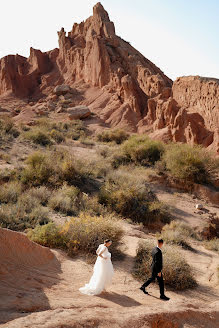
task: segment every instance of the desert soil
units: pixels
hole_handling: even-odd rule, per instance
[[[47,328],[62,327],[187,327],[218,327],[219,315],[218,311],[219,301],[219,292],[216,271],[219,261],[219,257],[213,252],[207,250],[197,242],[193,241],[192,247],[197,251],[183,250],[184,255],[192,267],[198,283],[198,287],[192,290],[181,292],[177,292],[167,289],[166,294],[172,299],[168,302],[160,301],[158,286],[154,284],[148,290],[150,295],[146,296],[139,289],[140,283],[132,277],[131,272],[138,242],[143,239],[154,238],[154,235],[143,232],[141,227],[120,221],[125,231],[124,244],[125,259],[121,261],[114,261],[115,274],[112,285],[107,292],[97,296],[86,296],[79,293],[78,288],[87,282],[92,273],[92,265],[87,263],[83,258],[72,259],[60,250],[48,250],[54,255],[53,259],[40,263],[36,266],[27,261],[19,267],[8,263],[7,272],[1,271],[0,292],[1,296],[0,303],[0,327],[5,328],[28,328],[43,327]],[[170,202],[174,202],[178,218],[188,223],[199,224],[204,218],[194,210],[195,200],[188,194],[178,194],[172,191],[157,190],[158,197],[163,200],[167,197]]]
[[[159,299],[159,288],[155,284],[148,288],[149,296],[144,295],[139,289],[140,283],[133,278],[131,273],[139,240],[150,239],[155,240],[155,235],[144,230],[140,226],[121,221],[120,223],[125,231],[123,250],[126,256],[122,261],[113,261],[115,272],[113,283],[107,292],[97,296],[84,296],[77,290],[88,281],[92,273],[92,265],[87,263],[83,258],[70,258],[62,251],[45,249],[38,245],[36,249],[26,242],[24,255],[20,247],[25,245],[18,239],[12,242],[6,250],[2,249],[3,259],[3,266],[1,260],[0,275],[0,328],[21,328],[94,327],[143,327],[176,328],[181,327],[214,328],[218,327],[219,317],[219,288],[217,276],[217,268],[219,264],[219,258],[217,254],[204,248],[199,241],[190,241],[194,251],[186,250],[180,250],[192,267],[199,286],[195,289],[182,292],[178,292],[167,289],[166,294],[171,298],[169,302],[164,302]],[[219,208],[203,202],[206,213],[195,210],[195,204],[200,201],[191,195],[150,182],[150,186],[160,200],[170,205],[174,217],[194,228],[203,226],[207,220],[209,213],[219,213]],[[7,166],[11,167],[22,162],[32,150],[26,142],[16,144],[4,150],[10,154],[13,164],[1,163],[1,167]],[[91,160],[96,158],[96,149],[84,147],[76,142],[71,149],[75,156],[81,159],[88,156]],[[58,222],[63,219],[57,215],[53,218]]]

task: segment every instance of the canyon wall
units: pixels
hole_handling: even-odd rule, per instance
[[[55,86],[66,83],[74,89],[80,88],[81,95],[78,105],[86,105],[104,122],[113,127],[121,127],[133,132],[146,133],[153,137],[168,141],[186,142],[199,144],[219,152],[218,137],[219,119],[219,80],[191,76],[179,78],[173,83],[163,72],[128,43],[116,35],[114,24],[110,20],[108,14],[99,2],[93,7],[93,15],[80,24],[74,24],[71,31],[66,34],[63,28],[58,32],[59,48],[43,53],[39,50],[30,49],[30,57],[26,58],[18,55],[10,55],[0,59],[0,100],[9,95],[29,101],[41,101],[50,95]]]

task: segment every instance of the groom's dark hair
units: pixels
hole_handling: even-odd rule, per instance
[[[105,241],[104,239],[104,243],[107,243],[112,241],[110,239],[106,239]]]
[[[158,239],[158,243],[161,244],[162,242],[162,245],[164,241],[162,240],[164,239]]]

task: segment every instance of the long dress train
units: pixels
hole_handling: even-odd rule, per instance
[[[98,248],[97,252],[98,254],[103,251],[102,255],[108,259],[103,259],[102,257],[98,256],[94,266],[93,273],[93,274],[88,284],[85,284],[85,286],[80,288],[79,291],[84,294],[89,295],[97,295],[101,293],[105,288],[111,284],[112,278],[114,273],[113,266],[111,260],[111,253],[109,252],[107,247],[103,244],[101,244]]]

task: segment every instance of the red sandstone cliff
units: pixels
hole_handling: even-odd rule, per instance
[[[17,97],[34,100],[49,98],[55,86],[63,83],[67,84],[80,93],[80,97],[75,97],[75,104],[86,105],[103,121],[110,125],[123,127],[133,132],[148,133],[153,137],[168,140],[202,144],[219,152],[219,138],[218,134],[219,120],[219,82],[215,79],[206,79],[198,77],[186,77],[177,79],[174,83],[158,68],[135,49],[127,42],[116,35],[114,25],[110,20],[108,14],[99,2],[93,9],[93,16],[89,17],[86,21],[79,24],[74,24],[72,29],[67,35],[63,28],[58,32],[59,42],[59,48],[46,53],[31,48],[30,57],[26,58],[18,55],[5,57],[0,60],[0,93],[1,99],[11,94]],[[54,109],[56,104],[51,104]]]

